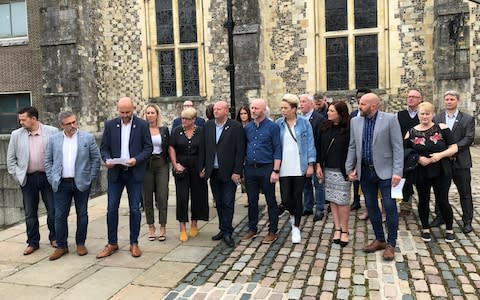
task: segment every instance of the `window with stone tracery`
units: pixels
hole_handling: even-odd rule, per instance
[[[167,97],[196,96],[200,96],[204,89],[200,74],[200,67],[203,61],[203,51],[200,51],[203,38],[199,22],[201,21],[199,14],[201,6],[200,0],[155,0],[155,15],[156,43],[154,43],[155,53],[152,58],[153,66],[156,70],[152,70],[153,78],[158,78],[157,82],[152,83],[155,89],[154,96]]]
[[[383,9],[383,1],[377,0],[320,0],[318,30],[320,39],[318,45],[320,58],[323,63],[319,68],[321,88],[325,90],[353,90],[361,87],[374,89],[381,88],[385,71],[383,66],[379,63],[383,58],[379,55],[384,52],[379,50],[383,42],[383,22],[379,14]]]

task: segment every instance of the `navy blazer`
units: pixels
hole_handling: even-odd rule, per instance
[[[452,129],[451,129],[453,140],[458,146],[458,151],[456,155],[455,154],[454,167],[456,169],[467,169],[472,167],[472,162],[470,150],[470,147],[473,143],[475,135],[475,122],[474,118],[470,115],[466,113],[459,111]],[[435,118],[432,120],[436,123],[446,123],[446,119],[445,112],[443,111],[433,117]]]
[[[131,158],[136,158],[136,165],[132,169],[135,181],[142,181],[145,175],[147,159],[152,155],[153,148],[148,122],[133,115],[129,144],[129,151]],[[120,158],[121,154],[121,118],[119,117],[105,122],[104,130],[100,150],[102,159],[104,162],[109,159],[116,158]],[[115,166],[115,167],[108,169],[108,180],[113,182],[117,181],[119,172],[121,168],[120,166]]]

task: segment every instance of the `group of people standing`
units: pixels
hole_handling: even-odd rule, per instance
[[[180,117],[175,120],[171,131],[161,124],[160,109],[156,104],[146,104],[139,117],[134,115],[135,107],[130,97],[121,98],[117,104],[118,118],[106,121],[99,149],[92,134],[78,130],[76,117],[71,111],[58,114],[61,131],[38,122],[38,112],[33,106],[18,111],[21,128],[12,132],[7,155],[8,171],[21,186],[25,210],[28,245],[23,255],[29,255],[38,249],[40,240],[37,212],[40,192],[47,209],[47,220],[51,245],[56,248],[49,259],[56,260],[68,252],[67,238],[68,234],[67,219],[73,198],[77,214],[76,250],[79,256],[88,253],[85,243],[88,223],[87,204],[91,185],[97,175],[102,159],[108,171],[107,233],[109,242],[96,258],[111,256],[118,248],[118,212],[121,195],[126,187],[130,212],[130,252],[134,258],[142,255],[138,243],[141,220],[140,205],[144,208],[148,227],[147,238],[151,241],[167,239],[168,182],[170,170],[174,177],[176,189],[176,218],[179,223],[179,239],[184,242],[199,235],[198,221],[209,221],[208,179],[219,217],[219,231],[211,240],[222,240],[230,247],[235,246],[232,223],[236,189],[243,181],[248,200],[248,231],[240,239],[245,242],[258,236],[259,194],[264,193],[268,212],[268,234],[263,237],[262,243],[272,243],[277,239],[278,221],[283,209],[290,214],[292,244],[301,242],[301,218],[312,214],[315,222],[325,217],[325,203],[329,203],[334,225],[333,242],[345,248],[349,242],[349,210],[360,208],[360,186],[376,239],[363,248],[366,253],[384,249],[384,260],[394,260],[399,218],[396,201],[391,196],[391,188],[398,185],[402,177],[408,178],[403,190],[403,203],[410,203],[414,184],[418,192],[419,204],[418,209],[422,227],[421,239],[431,241],[430,227],[446,224],[445,241],[454,242],[452,207],[447,198],[452,177],[459,191],[463,214],[463,233],[472,231],[473,208],[470,181],[471,158],[469,148],[473,141],[475,125],[472,117],[458,110],[460,95],[453,90],[444,94],[445,111],[434,117],[435,110],[432,104],[423,101],[420,91],[413,89],[408,92],[407,109],[394,115],[380,111],[380,97],[367,89],[357,91],[358,111],[350,113],[345,101],[333,101],[329,106],[323,94],[303,95],[284,94],[280,102],[281,117],[274,121],[269,118],[265,99],[253,99],[250,105],[239,108],[236,120],[229,119],[229,106],[224,100],[213,103],[208,121],[198,117],[192,101],[185,101]],[[437,218],[429,224],[430,187],[435,193]],[[281,201],[277,203],[274,187],[279,181]],[[159,232],[157,237],[154,206],[158,209]],[[385,219],[388,237],[384,230],[381,210],[385,211]],[[352,181],[354,204],[350,205]],[[378,199],[380,194],[382,205],[380,210]],[[402,215],[410,212],[402,209]]]

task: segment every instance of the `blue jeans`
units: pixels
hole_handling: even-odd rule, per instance
[[[21,188],[23,199],[27,238],[27,243],[29,246],[38,247],[40,240],[38,214],[39,194],[41,194],[47,213],[47,224],[49,231],[49,240],[52,241],[56,239],[55,230],[55,212],[53,196],[53,192],[51,186],[48,182],[45,172],[36,172],[29,175],[27,175],[26,185]]]
[[[70,180],[62,179],[58,187],[58,191],[54,193],[55,211],[55,226],[57,242],[59,248],[67,248],[68,228],[67,220],[70,212],[72,197],[74,200],[77,221],[76,242],[77,245],[84,245],[85,243],[87,233],[88,219],[87,207],[90,190],[90,188],[85,191],[79,191],[75,185],[74,180]]]
[[[214,170],[210,179],[210,184],[213,196],[216,202],[216,208],[218,213],[219,221],[219,228],[221,232],[225,235],[231,236],[233,232],[233,228],[232,223],[234,212],[234,206],[235,194],[237,186],[232,180],[224,181],[218,178],[216,170]]]
[[[386,214],[386,221],[388,232],[388,236],[387,243],[395,247],[396,243],[399,219],[398,216],[396,201],[391,198],[391,179],[382,180],[377,175],[374,169],[362,165],[360,183],[364,196],[369,218],[373,227],[376,239],[380,241],[385,241],[385,236],[382,221],[381,211],[378,204],[378,190],[381,193]]]
[[[259,216],[259,210],[258,206],[260,187],[263,191],[268,207],[269,232],[276,233],[278,229],[278,208],[275,193],[275,184],[270,182],[270,178],[272,171],[272,165],[257,168],[247,165],[245,168],[245,182],[248,200],[248,205],[249,231],[255,232],[259,231],[257,227]]]
[[[306,178],[303,192],[304,202],[303,207],[304,205],[304,211],[313,211],[314,199],[314,188],[315,190],[315,198],[316,210],[323,213],[325,204],[325,188],[323,183],[321,184],[319,183],[315,172],[314,172],[311,178]]]
[[[138,238],[140,230],[141,218],[140,206],[142,187],[143,183],[140,181],[135,181],[131,170],[126,171],[120,170],[117,182],[108,182],[108,188],[107,192],[108,198],[107,216],[108,238],[108,244],[117,244],[118,240],[117,236],[118,232],[118,218],[119,220],[118,212],[121,196],[124,189],[126,186],[128,197],[129,206],[130,214],[129,212],[130,230],[130,244],[138,244]]]

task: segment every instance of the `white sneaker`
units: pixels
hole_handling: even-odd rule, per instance
[[[294,226],[295,220],[295,218],[292,214],[289,219],[289,222],[292,227]]]
[[[296,226],[292,226],[292,242],[293,244],[297,244],[301,242],[301,234],[300,229]]]

